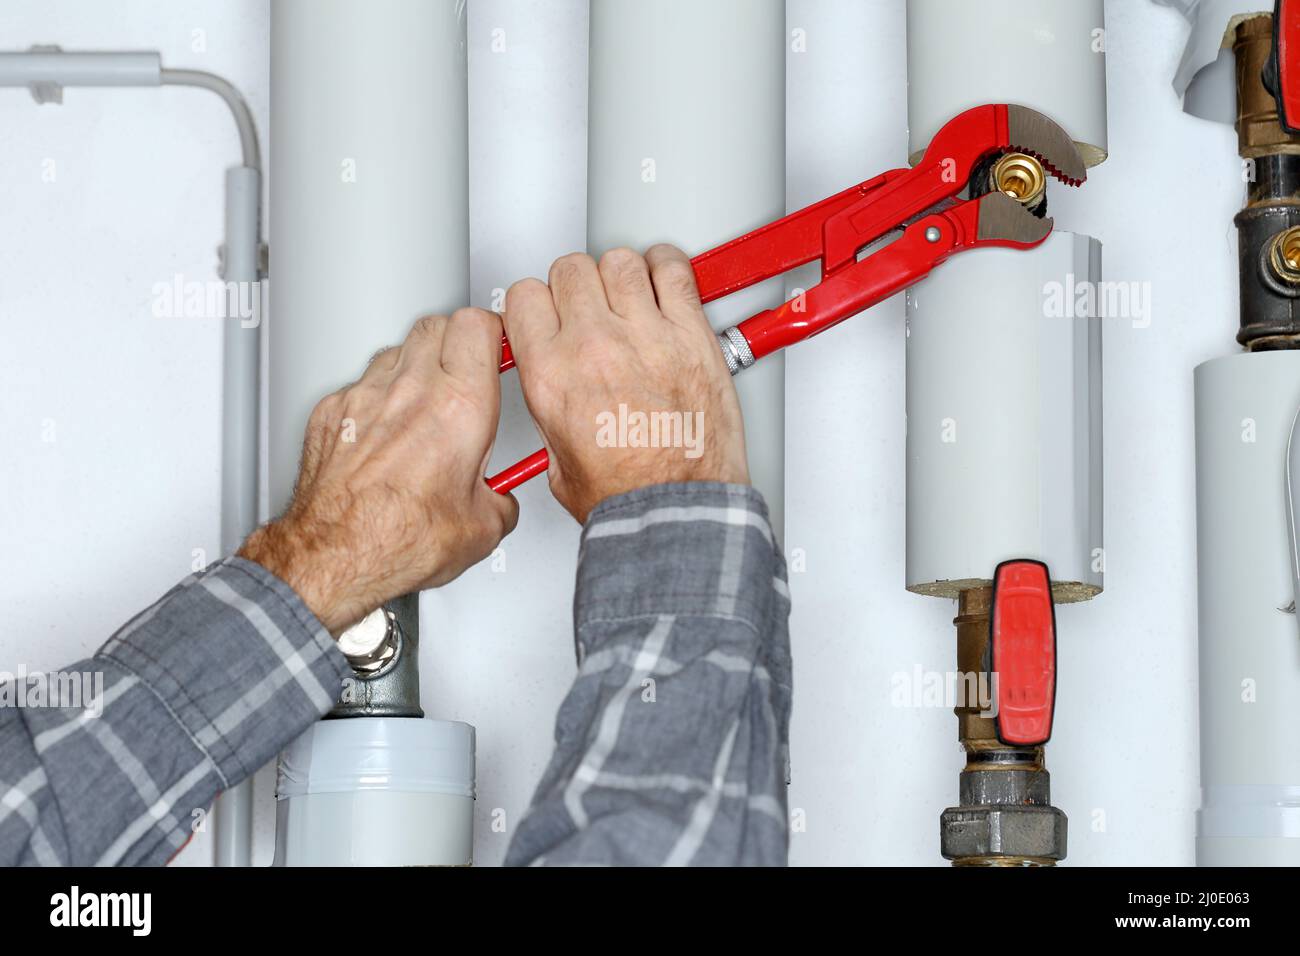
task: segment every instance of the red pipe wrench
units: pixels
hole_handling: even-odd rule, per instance
[[[692,259],[702,301],[707,303],[820,258],[823,281],[778,308],[762,312],[719,334],[718,341],[733,375],[767,355],[819,333],[917,283],[954,253],[978,247],[1035,248],[1049,237],[1054,221],[1036,216],[1011,197],[971,178],[993,157],[1013,151],[1035,156],[1054,177],[1074,187],[1086,181],[1086,164],[1069,136],[1052,120],[1026,107],[988,104],[960,114],[939,131],[916,168],[891,170]],[[549,468],[544,449],[486,480],[493,490],[504,494]],[[902,236],[860,259],[865,248],[900,229]],[[515,365],[508,343],[503,340],[502,373]],[[970,186],[969,199],[958,198]]]

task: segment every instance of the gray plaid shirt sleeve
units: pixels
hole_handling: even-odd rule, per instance
[[[787,852],[786,776],[791,688],[788,618],[790,606],[785,568],[760,495],[746,486],[700,483],[654,486],[610,499],[594,510],[583,532],[575,606],[578,675],[560,710],[555,728],[556,750],[507,853],[507,865],[784,865]]]
[[[123,865],[164,863],[186,842],[218,792],[245,779],[326,712],[337,697],[348,664],[328,633],[289,587],[259,565],[233,556],[185,580],[123,627],[92,657],[61,672],[80,677],[35,707],[30,699],[18,707],[14,680],[0,686],[0,865],[31,864]],[[63,699],[73,682],[85,691],[76,702]]]

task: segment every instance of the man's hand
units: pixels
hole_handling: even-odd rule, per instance
[[[690,261],[679,249],[660,244],[643,257],[628,249],[610,251],[597,263],[585,255],[567,255],[552,266],[548,285],[534,279],[519,281],[507,293],[504,319],[528,407],[541,433],[550,458],[549,479],[553,495],[581,523],[602,499],[647,485],[684,481],[749,482],[741,414],[735,390],[715,336],[706,320]]]
[[[498,422],[501,322],[494,313],[465,308],[452,315],[420,319],[402,345],[376,354],[358,382],[322,399],[310,416],[294,498],[282,517],[250,535],[238,555],[263,565],[292,587],[335,636],[387,600],[412,591],[445,584],[488,555],[518,521],[516,500],[492,492],[483,481]]]

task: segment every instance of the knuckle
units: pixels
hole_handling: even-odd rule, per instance
[[[579,282],[595,265],[594,261],[588,254],[575,252],[563,256],[556,260],[552,267],[550,275],[551,283],[570,284]]]
[[[434,333],[440,331],[442,327],[447,321],[447,317],[442,315],[428,315],[420,318],[414,324],[413,331],[417,334],[425,335]]]
[[[680,296],[693,298],[698,297],[697,281],[693,270],[689,263],[678,260],[673,260],[662,265],[659,271],[658,279],[669,292]]]
[[[401,408],[405,408],[429,401],[429,388],[416,376],[399,374],[389,385],[386,394],[387,404]]]
[[[338,418],[343,407],[348,390],[344,389],[327,395],[320,399],[314,407],[309,418],[309,426],[315,428],[321,427]]]
[[[686,254],[678,247],[670,243],[658,243],[647,249],[647,256],[661,258],[681,258]]]
[[[599,264],[601,270],[617,274],[631,269],[635,269],[644,262],[643,257],[630,248],[624,247],[619,247],[607,251],[602,255]]]
[[[550,296],[549,287],[539,279],[530,277],[516,281],[508,288],[505,300],[507,312],[511,311],[512,307],[517,307],[522,303],[534,298],[542,296]]]
[[[563,285],[571,285],[577,283],[581,274],[580,265],[567,258],[559,260],[552,266],[550,274],[550,282],[552,286]]]
[[[475,324],[484,325],[489,324],[495,320],[495,315],[485,310],[475,307],[462,307],[453,312],[450,321],[462,325]]]
[[[547,286],[543,281],[534,277],[526,277],[515,282],[507,289],[507,298],[513,296],[524,296],[546,291]]]

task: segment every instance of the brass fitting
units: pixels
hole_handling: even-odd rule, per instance
[[[1277,280],[1291,287],[1300,288],[1300,226],[1295,226],[1277,234],[1270,242],[1268,252],[1268,260],[1270,271]]]
[[[1272,15],[1262,15],[1243,20],[1236,28],[1233,47],[1236,58],[1238,103],[1237,125],[1240,156],[1250,159],[1277,153],[1300,154],[1300,140],[1288,134],[1281,126],[1276,100],[1264,85],[1263,71],[1272,50],[1273,20]]]
[[[999,159],[992,168],[990,175],[992,188],[1009,196],[1026,207],[1035,206],[1044,196],[1047,186],[1047,178],[1042,163],[1035,157],[1022,153],[1008,153]]]
[[[957,632],[957,663],[959,675],[982,675],[989,636],[989,617],[992,605],[993,589],[989,587],[961,590],[958,600],[958,615],[954,620]],[[958,721],[958,738],[968,751],[998,744],[994,722],[985,715],[978,699],[971,700],[969,690],[954,708]],[[963,681],[963,687],[969,687],[968,682]]]
[[[967,755],[960,777],[959,806],[946,809],[941,816],[941,853],[956,866],[1050,867],[1065,856],[1067,822],[1063,813],[1050,805],[1050,776],[1046,769],[1044,747],[1012,747],[998,740],[995,721],[986,710],[982,692],[991,692],[991,684],[984,683],[993,597],[991,586],[962,589],[956,619],[958,669],[963,695],[954,708],[961,743]]]

